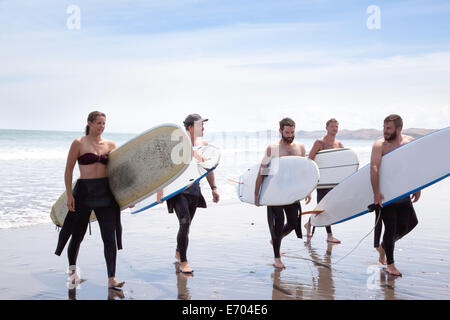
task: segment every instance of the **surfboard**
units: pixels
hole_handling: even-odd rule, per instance
[[[170,184],[164,188],[164,194],[161,200],[163,202],[177,195],[182,192],[193,184],[199,181],[205,177],[219,165],[220,157],[220,150],[214,146],[210,145],[193,147],[193,152],[204,159],[199,159],[194,155],[189,166],[186,171]],[[148,199],[149,204],[130,213],[134,214],[142,212],[158,205],[156,193]]]
[[[192,155],[192,150],[190,138],[182,128],[173,124],[164,124],[155,127],[137,136],[110,153],[107,168],[107,173],[111,190],[117,202],[122,210],[145,199],[153,194],[159,189],[169,184],[180,176],[189,166]],[[52,207],[50,216],[54,224],[62,226],[68,210],[66,193],[64,192]],[[91,221],[95,220],[95,215],[92,211]]]
[[[316,187],[320,178],[319,170],[315,162],[305,157],[293,156],[284,156],[286,157],[273,158],[268,165],[268,169],[267,176],[265,176],[261,185],[258,203],[261,205],[270,205],[270,206],[291,204],[297,200],[301,200],[310,194]],[[237,191],[239,199],[243,202],[254,204],[255,200],[254,194],[256,181],[260,166],[260,163],[248,169],[244,174],[240,176]]]
[[[332,188],[345,178],[358,170],[359,164],[358,156],[351,148],[338,148],[332,149],[322,150],[317,153],[314,160],[319,168],[320,179],[316,189]]]
[[[446,147],[450,139],[450,126],[416,139],[388,153],[383,156],[379,174],[380,180],[380,190],[384,195],[384,206],[410,195],[435,183],[449,176],[450,172],[450,148]],[[312,225],[320,227],[344,222],[367,213],[369,205],[373,204],[373,192],[370,177],[370,163],[342,181],[321,200],[314,210],[324,210],[323,212],[311,218]]]

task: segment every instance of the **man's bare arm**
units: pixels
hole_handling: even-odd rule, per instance
[[[269,146],[266,150],[266,152],[259,169],[258,174],[255,185],[255,190],[254,192],[255,196],[255,200],[254,204],[258,207],[258,203],[259,193],[263,178],[263,174],[262,174],[265,170],[271,158],[272,150],[271,146]]]
[[[216,203],[219,202],[220,197],[215,184],[215,178],[214,171],[211,171],[206,177],[208,182],[210,186],[212,191],[213,201],[214,202]]]
[[[314,160],[317,153],[318,152],[321,150],[321,146],[319,141],[317,140],[316,140],[313,145],[312,149],[310,150],[308,158],[312,160]]]
[[[304,145],[302,144],[300,144],[300,156],[305,157],[306,155],[306,150]]]
[[[372,188],[374,195],[374,203],[381,206],[384,198],[384,195],[380,193],[379,186],[379,170],[381,165],[382,157],[382,141],[380,140],[375,142],[372,148],[371,158],[370,163],[370,175]]]

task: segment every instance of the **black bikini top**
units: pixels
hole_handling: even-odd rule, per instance
[[[87,165],[99,162],[106,165],[108,161],[108,154],[102,155],[97,155],[93,153],[86,153],[78,157],[78,163],[82,165]]]

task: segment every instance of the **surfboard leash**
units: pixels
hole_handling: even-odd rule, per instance
[[[369,208],[369,212],[371,212],[375,210],[378,214],[378,216],[377,218],[374,226],[367,235],[365,235],[351,251],[337,261],[330,264],[336,264],[343,260],[344,259],[356,250],[365,238],[366,238],[374,231],[378,224],[380,217],[381,219],[381,214],[379,214],[380,207],[381,206],[372,204],[367,208]]]
[[[378,205],[370,204],[372,205],[368,206],[369,212],[376,211],[378,215],[374,226],[367,235],[364,236],[357,244],[353,249],[341,258],[335,262],[328,264],[322,262],[318,262],[313,259],[308,259],[304,258],[304,260],[307,260],[317,264],[320,265],[328,267],[331,269],[331,266],[334,265],[338,264],[339,262],[343,260],[356,250],[359,246],[374,230],[377,226],[381,217],[380,211],[381,207]]]

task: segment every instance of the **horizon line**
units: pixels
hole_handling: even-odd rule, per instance
[[[76,130],[58,130],[36,129],[20,129],[0,128],[0,131],[17,131],[40,132],[58,132],[73,133],[82,132],[85,130],[74,131]],[[274,132],[278,132],[278,129],[267,129],[265,130],[246,131],[244,130],[222,131],[207,131],[210,133],[254,133],[271,131]],[[368,128],[350,129],[340,128],[339,131],[344,131],[344,130],[353,132],[363,130],[369,130],[382,131],[382,129]],[[443,128],[422,128],[412,127],[403,129],[401,130],[403,131],[415,129],[413,130],[428,130],[433,131],[438,130]],[[296,133],[301,132],[310,133],[323,132],[327,131],[324,129],[320,129],[316,130],[296,130]],[[109,134],[139,134],[143,132],[133,132],[103,132]]]

